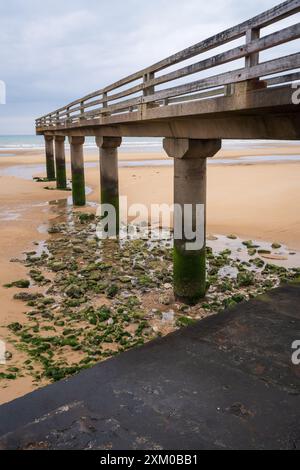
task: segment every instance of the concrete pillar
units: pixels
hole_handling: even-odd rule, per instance
[[[50,181],[55,181],[55,170],[54,151],[54,147],[53,145],[54,137],[45,135],[44,137],[45,139],[46,160],[47,179]]]
[[[67,188],[66,168],[65,153],[65,136],[55,136],[55,153],[56,171],[57,189],[61,189],[63,190]]]
[[[168,138],[164,142],[164,148],[168,156],[174,158],[174,207],[174,289],[176,297],[188,303],[195,303],[201,298],[205,296],[206,290],[206,200],[207,158],[215,155],[221,149],[221,140],[203,140]],[[187,233],[188,225],[201,236],[200,241],[196,244],[196,239],[190,239],[190,235]],[[198,207],[198,218],[196,216]],[[191,210],[189,218],[189,210]]]
[[[119,233],[120,224],[119,193],[118,161],[118,149],[122,142],[122,138],[118,137],[97,137],[96,141],[98,148],[99,146],[100,160],[101,193],[101,204],[110,204],[116,209],[116,228],[117,236]]]
[[[69,140],[71,148],[71,158],[72,180],[72,186],[73,204],[76,206],[83,206],[86,204],[85,185],[84,167],[83,146],[85,139],[84,137],[69,137]]]

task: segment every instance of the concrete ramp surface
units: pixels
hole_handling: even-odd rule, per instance
[[[0,449],[89,449],[122,450],[140,449],[153,450],[250,449],[300,449],[300,367],[292,364],[292,342],[300,338],[300,284],[281,287],[263,296],[163,338],[109,360],[68,380],[47,387],[0,408]]]

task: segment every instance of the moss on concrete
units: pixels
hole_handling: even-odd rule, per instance
[[[76,206],[83,206],[86,204],[85,185],[85,181],[84,172],[82,171],[78,172],[77,170],[77,172],[73,172],[72,177],[72,186],[73,204]]]
[[[108,190],[102,189],[101,192],[101,203],[104,204],[108,204],[114,207],[116,211],[116,230],[118,236],[120,229],[120,215],[119,200],[119,196],[115,194],[115,190],[114,192]]]
[[[47,177],[48,181],[55,181],[55,166],[54,157],[48,156],[46,158],[46,165]]]
[[[174,249],[174,287],[175,295],[187,303],[195,303],[200,299],[204,297],[206,293],[206,258],[205,249],[195,252],[189,252],[175,246]]]
[[[65,163],[66,162],[57,162],[56,167],[56,173],[57,189],[63,190],[67,188],[66,168]]]

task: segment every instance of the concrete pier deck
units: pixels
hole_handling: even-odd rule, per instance
[[[292,342],[300,338],[300,283],[282,287],[263,296],[163,338],[109,360],[68,380],[47,387],[0,408],[0,449],[97,449],[114,450],[141,449],[190,450],[215,449],[300,449],[300,367],[292,364]]]

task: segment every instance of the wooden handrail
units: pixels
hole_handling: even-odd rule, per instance
[[[224,86],[247,80],[258,79],[283,72],[295,70],[300,67],[300,52],[261,63],[259,61],[259,53],[263,51],[300,38],[300,24],[298,23],[260,38],[260,30],[287,17],[294,15],[300,11],[300,0],[289,0],[251,19],[175,54],[146,68],[128,76],[102,89],[85,96],[36,120],[36,127],[50,127],[70,125],[75,122],[120,112],[131,112],[140,106],[167,106],[177,102],[216,96],[222,92],[214,89],[222,87],[224,93]],[[176,80],[234,61],[245,57],[245,67],[176,86],[155,91],[155,87]],[[245,44],[238,46],[216,55],[157,77],[155,73],[237,39],[245,36]],[[270,86],[287,82],[286,75],[267,80],[266,85]],[[120,91],[118,89],[137,81],[141,82]],[[299,79],[295,73],[290,75],[292,81]],[[191,94],[201,91],[198,95]]]

